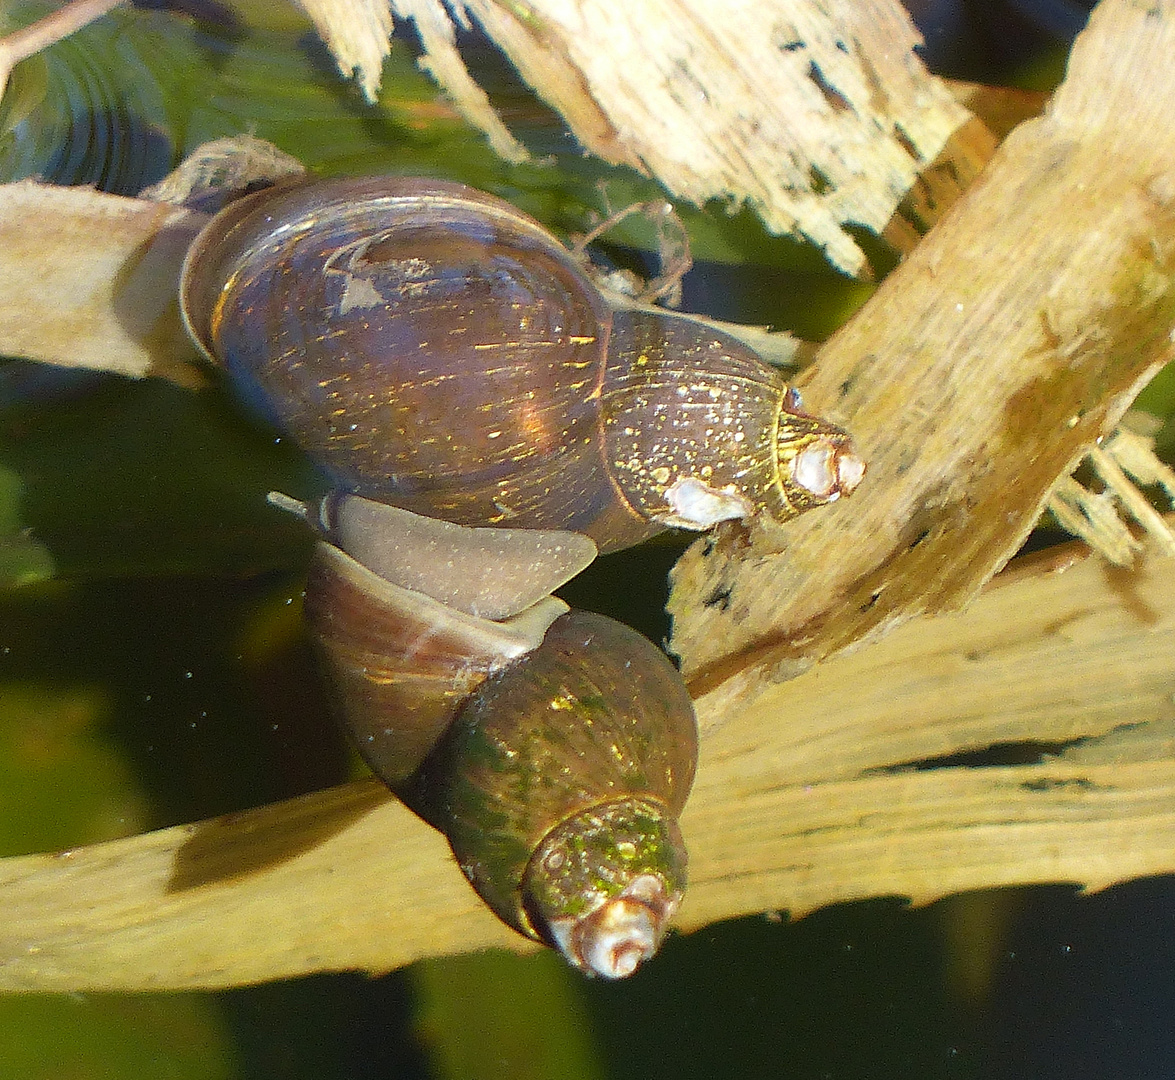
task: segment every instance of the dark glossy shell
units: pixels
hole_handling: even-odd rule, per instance
[[[616,823],[662,838],[648,857],[678,891],[684,884],[685,857],[675,825],[693,780],[698,747],[693,705],[678,672],[659,649],[633,630],[598,614],[574,611],[554,621],[538,649],[487,679],[475,690],[436,749],[402,794],[409,805],[448,836],[457,859],[478,892],[504,920],[533,936],[544,936],[532,923],[523,886],[531,858],[554,828],[576,817],[604,822],[598,831],[613,835],[612,807]]]
[[[328,682],[340,721],[373,771],[396,791],[432,750],[472,691],[491,673],[532,651],[540,643],[547,626],[567,608],[552,597],[516,621],[495,622],[461,613],[425,595],[391,584],[330,543],[320,543],[307,578],[305,615],[323,654]]]
[[[326,181],[252,196],[224,210],[192,247],[185,272],[183,305],[195,336],[245,393],[348,490],[458,523],[570,529],[592,535],[617,529],[599,519],[632,518],[618,530],[639,539],[658,530],[617,505],[604,465],[598,406],[611,319],[607,306],[566,252],[541,227],[506,203],[460,185],[393,177]]]
[[[233,204],[211,221],[192,246],[183,272],[182,305],[190,330],[208,354],[226,367],[239,389],[348,490],[456,523],[573,530],[591,536],[604,552],[631,545],[668,526],[706,527],[718,519],[764,512],[782,519],[852,489],[861,472],[842,431],[798,412],[783,380],[736,340],[692,321],[646,309],[611,308],[566,250],[537,223],[505,202],[461,185],[421,179],[380,177],[330,180],[261,192]],[[793,460],[814,441],[822,447],[815,485],[796,484]]]

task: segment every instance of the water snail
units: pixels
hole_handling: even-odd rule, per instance
[[[610,977],[627,975],[656,950],[683,895],[687,860],[677,821],[692,782],[698,744],[692,702],[673,664],[645,638],[611,619],[568,609],[549,594],[594,558],[673,526],[702,529],[729,518],[766,514],[783,519],[851,492],[865,468],[842,430],[803,412],[782,378],[733,338],[670,313],[604,297],[569,253],[536,222],[495,197],[434,179],[366,178],[282,186],[242,198],[214,217],[189,250],[181,287],[184,317],[195,340],[232,380],[333,477],[338,490],[315,509],[274,496],[314,525],[321,536],[308,577],[305,606],[343,722],[373,770],[419,815],[446,835],[464,874],[494,912],[518,931],[557,947],[576,968]]]
[[[511,927],[554,946],[578,969],[611,978],[627,975],[656,950],[685,890],[686,856],[677,821],[693,779],[697,738],[692,702],[674,666],[649,640],[613,619],[574,610],[548,593],[595,558],[593,542],[575,533],[456,526],[349,495],[332,495],[314,512],[277,496],[279,504],[306,515],[322,532],[307,579],[305,613],[324,656],[330,688],[345,725],[369,765],[412,810],[447,836],[459,866],[489,907]]]
[[[333,477],[339,488],[460,524],[572,530],[590,536],[604,552],[631,546],[668,527],[705,529],[722,520],[763,515],[783,520],[852,491],[865,470],[845,431],[803,412],[783,378],[733,337],[662,309],[635,306],[602,294],[567,250],[538,223],[502,200],[458,184],[412,178],[380,177],[328,180],[259,192],[229,205],[196,239],[186,260],[181,302],[190,331],[206,353],[226,368],[240,392],[260,407]]]

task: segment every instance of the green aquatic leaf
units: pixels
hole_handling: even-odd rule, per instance
[[[83,390],[10,405],[0,410],[0,465],[24,485],[19,521],[51,556],[61,574],[71,579],[176,574],[240,575],[302,565],[313,539],[305,528],[266,504],[266,493],[274,488],[305,496],[323,484],[295,448],[264,427],[251,423],[218,389],[194,393],[158,380],[138,381],[103,376]]]
[[[0,853],[7,855],[58,849],[138,833],[144,826],[143,799],[125,760],[103,731],[111,706],[109,696],[98,686],[66,686],[11,681],[0,683]]]
[[[0,466],[0,588],[32,584],[50,579],[55,574],[55,565],[51,552],[25,529],[20,513],[23,485],[18,474],[11,469]]]
[[[105,995],[69,996],[7,996],[0,1000],[0,1054],[5,1080],[60,1080],[87,1077],[109,1080],[144,1080],[160,1076],[173,1080],[233,1080],[239,1076],[237,1054],[223,1015],[215,999],[207,996],[170,994],[118,997]]]
[[[514,1080],[593,1080],[606,1074],[591,1029],[591,1018],[581,991],[582,978],[550,951],[522,958],[497,951],[420,963],[410,970],[416,999],[416,1030],[426,1047],[436,1080],[496,1080],[507,1076]]]

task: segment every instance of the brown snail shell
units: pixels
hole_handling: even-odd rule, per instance
[[[721,520],[763,513],[782,520],[851,492],[865,470],[843,430],[800,411],[798,398],[775,372],[734,338],[671,313],[607,300],[566,250],[540,224],[500,199],[457,184],[425,179],[379,177],[326,180],[259,192],[233,203],[210,222],[192,245],[183,270],[182,308],[192,336],[241,388],[347,491],[461,524],[572,530],[592,537],[603,552],[626,547],[670,526],[704,529]]]
[[[686,856],[677,821],[694,777],[697,732],[691,702],[677,671],[651,642],[618,622],[593,613],[573,611],[556,618],[537,649],[480,684],[407,789],[405,801],[448,836],[465,875],[501,918],[524,932],[554,944],[579,967],[612,976],[627,974],[656,949],[685,888]]]
[[[329,500],[318,526],[324,530],[307,582],[305,612],[324,655],[341,717],[369,765],[414,811],[445,834],[464,873],[492,910],[518,931],[552,945],[579,969],[612,978],[627,975],[657,948],[685,890],[686,856],[677,821],[692,782],[698,745],[692,701],[677,671],[661,651],[636,632],[602,615],[569,611],[561,601],[540,593],[579,571],[595,550],[588,540],[572,533],[460,528],[350,496]],[[502,578],[504,598],[489,600],[475,581],[466,595],[454,595],[450,578],[475,577],[488,563],[488,579]],[[455,569],[436,586],[412,564],[421,549],[426,562]],[[353,552],[379,549],[374,561],[395,564],[377,573],[338,545],[345,541]],[[405,563],[407,576],[450,602],[395,583]],[[496,621],[457,609],[492,605]]]

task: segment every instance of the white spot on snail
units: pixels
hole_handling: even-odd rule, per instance
[[[803,448],[795,457],[792,464],[792,477],[795,483],[818,497],[828,498],[836,489],[835,453],[833,447],[824,442],[816,442]]]
[[[629,883],[624,890],[577,920],[554,921],[550,926],[554,940],[562,953],[576,966],[589,973],[611,979],[622,978],[632,974],[640,964],[656,952],[671,917],[679,905],[680,895],[667,896],[663,881],[656,875],[642,874]]]
[[[865,464],[863,460],[848,449],[820,440],[809,445],[798,453],[792,463],[792,476],[795,483],[820,498],[832,501],[853,491],[864,476]]]
[[[685,477],[678,480],[666,490],[665,494],[670,510],[656,517],[657,522],[668,526],[697,530],[706,530],[721,521],[751,516],[754,510],[753,503],[732,484],[719,489],[711,486],[698,477]]]
[[[345,275],[343,291],[338,307],[339,315],[345,315],[354,310],[360,310],[381,307],[387,302],[375,287],[371,280],[367,278]]]
[[[837,469],[839,493],[847,495],[851,493],[858,485],[864,476],[866,469],[865,461],[854,453],[842,449],[837,458]]]

